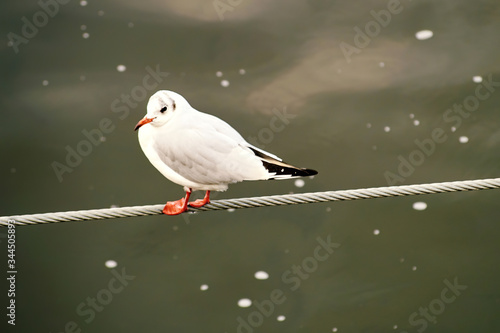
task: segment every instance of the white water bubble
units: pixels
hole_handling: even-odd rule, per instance
[[[278,319],[276,320],[281,322],[285,320],[287,318],[283,315],[280,315],[276,318]]]
[[[380,234],[380,230],[379,229],[375,229],[373,232],[374,235],[379,235]]]
[[[421,30],[416,33],[415,36],[418,40],[426,40],[431,38],[432,36],[433,38],[433,32],[430,30]]]
[[[305,185],[305,181],[302,179],[296,179],[294,183],[295,186],[299,188],[303,187]]]
[[[228,87],[230,84],[231,83],[227,80],[222,80],[220,84],[221,84],[222,87]]]
[[[86,0],[82,0],[81,2],[80,0],[80,5],[83,6],[87,6],[88,2]]]
[[[384,129],[385,132],[390,132],[391,128],[389,126],[385,126]]]
[[[426,209],[427,208],[427,204],[424,202],[416,202],[414,203],[413,204],[413,209],[415,210],[422,211]]]
[[[204,291],[208,290],[209,286],[206,284],[204,284],[200,286],[200,290],[203,291]]]
[[[472,81],[473,79],[473,82],[477,83],[481,83],[483,80],[482,76],[473,76]]]
[[[381,62],[378,64],[380,68],[384,68],[385,67],[385,63],[383,62]]]
[[[223,75],[224,74],[220,71],[217,71],[216,74],[217,77],[222,77]]]
[[[267,272],[263,271],[257,271],[254,275],[255,278],[259,280],[265,280],[269,278],[269,274]]]
[[[82,36],[84,39],[88,39],[90,35],[88,34],[90,33],[84,32],[82,35]]]
[[[117,267],[117,262],[114,260],[108,260],[105,262],[105,266],[108,268],[113,268]]]
[[[126,66],[122,64],[121,64],[117,66],[117,70],[118,72],[122,72],[126,71]]]
[[[242,75],[246,74],[246,70],[244,69],[240,69],[239,72],[240,75]]]
[[[238,300],[238,306],[243,308],[250,307],[252,305],[252,301],[251,300],[247,298],[243,298],[243,299]]]
[[[414,126],[419,126],[420,122],[419,120],[414,120],[413,122]]]
[[[460,136],[459,138],[459,142],[462,143],[467,143],[469,140],[470,139],[466,136]]]
[[[42,83],[43,86],[47,86],[49,83],[49,81],[47,80],[43,80]]]

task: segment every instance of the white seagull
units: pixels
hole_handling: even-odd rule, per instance
[[[172,202],[167,202],[163,210],[163,214],[174,215],[187,211],[188,205],[192,207],[201,207],[209,202],[210,191],[224,191],[228,188],[228,184],[249,180],[287,179],[297,177],[309,176],[317,174],[315,170],[300,168],[284,163],[280,158],[250,144],[234,129],[224,121],[214,116],[198,111],[191,106],[184,97],[177,93],[165,90],[161,90],[152,95],[148,103],[146,116],[136,124],[135,130],[139,130],[138,136],[140,145],[147,158],[168,180],[185,187],[186,197]],[[205,199],[188,202],[191,193],[196,190],[206,190]]]

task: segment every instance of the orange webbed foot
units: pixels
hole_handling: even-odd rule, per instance
[[[183,198],[177,201],[167,202],[163,209],[163,213],[167,215],[177,215],[187,211],[187,202],[185,198]]]
[[[210,191],[207,191],[204,198],[203,199],[199,199],[192,202],[189,202],[188,205],[192,207],[197,208],[201,207],[209,203],[210,201],[209,197],[210,195]]]

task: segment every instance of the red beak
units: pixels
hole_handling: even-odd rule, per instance
[[[136,125],[134,129],[134,131],[137,131],[140,127],[153,121],[156,118],[149,118],[145,117],[139,121]]]

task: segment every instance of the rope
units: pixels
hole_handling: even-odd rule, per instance
[[[492,189],[500,188],[500,178],[491,179],[447,182],[413,185],[408,185],[372,188],[292,194],[219,200],[215,200],[200,208],[188,208],[192,212],[272,206],[279,206],[297,204],[352,200],[428,194]],[[82,221],[162,214],[163,204],[156,205],[138,206],[103,209],[72,211],[29,215],[7,216],[0,217],[0,226],[7,226],[10,219],[17,225],[32,225],[46,223],[73,221]]]

